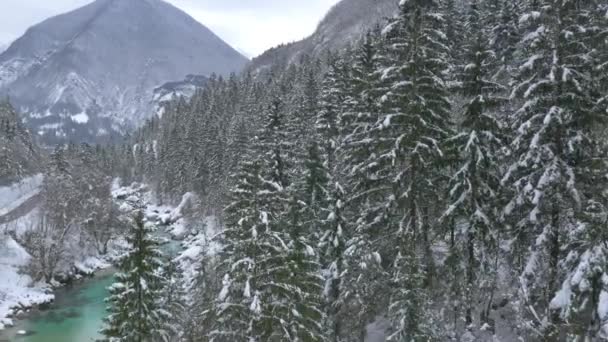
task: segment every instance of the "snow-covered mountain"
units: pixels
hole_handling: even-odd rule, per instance
[[[4,52],[9,46],[9,44],[0,43],[0,53]]]
[[[34,132],[47,144],[68,140],[87,141],[103,141],[143,122],[154,110],[154,90],[167,82],[182,79],[190,74],[208,75],[212,73],[225,74],[242,69],[248,60],[205,27],[180,10],[161,0],[98,0],[88,5],[68,13],[51,18],[31,28],[0,55],[0,96],[9,96],[16,107],[27,114],[25,119]]]
[[[181,81],[168,82],[157,88],[154,91],[153,101],[155,108],[154,112],[160,115],[164,112],[164,106],[176,98],[182,97],[189,99],[194,95],[196,91],[205,87],[209,79],[205,76],[199,75],[187,75],[185,79]]]
[[[359,38],[376,25],[380,24],[383,20],[394,15],[397,10],[398,1],[394,0],[342,0],[331,9],[311,36],[303,40],[274,48],[253,59],[250,65],[251,70],[259,72],[274,66],[282,64],[286,65],[298,60],[300,56],[306,54],[317,56],[328,50],[340,50]]]

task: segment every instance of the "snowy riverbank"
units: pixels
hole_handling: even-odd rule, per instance
[[[109,269],[112,265],[111,261],[118,255],[117,249],[113,248],[112,252],[105,256],[88,256],[74,262],[69,273],[64,275],[63,283],[55,281],[49,284],[41,281],[36,282],[27,274],[23,270],[28,264],[31,257],[24,248],[9,235],[0,230],[0,330],[13,325],[13,319],[25,316],[33,308],[54,302],[54,290],[69,283],[94,276],[98,271]],[[26,222],[36,215],[35,211],[15,222],[10,223],[16,228],[27,226]]]
[[[22,247],[10,237],[0,237],[0,329],[13,324],[11,317],[17,316],[24,312],[30,307],[50,302],[54,299],[51,288],[47,284],[39,283],[34,283],[30,277],[20,272],[20,268],[26,265],[30,257]]]
[[[47,284],[34,283],[31,278],[19,271],[29,262],[30,257],[23,247],[18,244],[8,233],[9,229],[13,231],[20,231],[26,227],[33,214],[29,214],[16,220],[0,226],[0,329],[12,324],[10,317],[17,315],[28,307],[45,303],[54,300],[50,288]],[[38,194],[43,179],[43,175],[39,174],[24,179],[17,183],[7,186],[0,187],[0,218],[9,214],[31,198]]]
[[[97,271],[110,268],[114,259],[119,255],[121,247],[124,243],[119,239],[111,242],[108,254],[102,256],[87,250],[83,250],[73,253],[73,260],[58,272],[58,277],[61,282],[55,280],[49,283],[41,281],[36,281],[23,270],[30,264],[31,257],[23,246],[18,242],[40,219],[39,214],[38,203],[32,203],[33,207],[22,213],[15,214],[17,208],[39,194],[40,189],[43,179],[43,175],[37,175],[25,179],[18,183],[0,188],[0,217],[11,218],[0,223],[0,330],[13,325],[13,319],[23,317],[33,308],[48,304],[53,301],[55,297],[53,293],[55,289],[69,283],[93,276]]]
[[[122,187],[116,181],[112,188],[112,195],[122,214],[127,214],[139,208],[144,210],[146,221],[159,227],[159,235],[167,240],[179,241],[177,259],[188,276],[194,275],[197,262],[204,253],[213,252],[214,247],[210,242],[216,231],[217,223],[214,217],[206,217],[193,224],[186,217],[196,203],[196,196],[190,193],[185,194],[181,202],[176,206],[158,205],[154,204],[153,197],[145,185],[137,184]],[[34,282],[31,277],[22,271],[31,258],[27,251],[14,240],[13,236],[20,236],[30,228],[37,218],[38,210],[34,209],[26,215],[6,224],[0,225],[0,330],[14,324],[13,319],[25,316],[32,308],[52,302],[55,298],[53,291],[64,284],[56,282],[49,284],[42,282]],[[119,255],[124,246],[123,239],[119,238],[112,241],[107,255],[101,256],[94,253],[78,253],[82,256],[72,263],[69,269],[62,277],[64,282],[77,281],[86,277],[95,275],[100,271],[110,268],[112,261]],[[8,199],[4,207],[14,206]],[[11,197],[16,200],[27,196],[15,196]],[[32,190],[36,187],[28,187]]]

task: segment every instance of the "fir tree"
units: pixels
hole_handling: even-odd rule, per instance
[[[372,246],[373,241],[388,242],[382,237],[382,231],[369,227],[374,223],[380,226],[386,221],[373,221],[374,216],[383,211],[384,192],[378,191],[379,185],[384,179],[377,176],[376,154],[378,141],[374,140],[375,126],[379,119],[381,108],[379,102],[384,85],[380,78],[380,51],[384,51],[378,31],[368,32],[355,51],[351,68],[347,74],[344,108],[339,116],[340,134],[337,155],[339,163],[335,174],[343,175],[343,185],[337,184],[341,179],[334,180],[333,204],[338,206],[340,197],[344,198],[340,216],[335,216],[336,221],[330,226],[336,229],[341,228],[343,235],[339,236],[338,231],[333,229],[328,232],[328,237],[339,238],[337,244],[344,247],[343,269],[339,270],[340,286],[334,305],[336,318],[340,324],[339,338],[349,340],[363,340],[366,334],[365,327],[388,303],[382,292],[387,280],[386,274],[380,264],[383,258],[379,255],[385,250],[378,246]],[[338,285],[336,279],[332,279],[333,286]]]
[[[490,34],[489,48],[495,53],[498,62],[495,66],[494,72],[499,79],[503,79],[505,84],[509,83],[510,79],[511,70],[514,66],[515,55],[517,51],[517,45],[520,39],[519,17],[520,13],[520,0],[515,0],[507,1],[501,0],[499,1],[492,1],[480,2],[480,10],[483,16],[479,18],[484,26],[483,30],[489,30]]]
[[[164,278],[165,284],[161,294],[160,305],[168,314],[167,321],[163,322],[168,330],[170,341],[180,341],[186,330],[187,325],[189,321],[188,306],[186,301],[187,297],[184,281],[184,275],[177,262],[171,260],[167,262],[166,266],[163,270],[162,277]]]
[[[515,113],[513,130],[518,133],[512,145],[517,158],[502,181],[513,190],[513,196],[507,210],[514,222],[513,235],[530,248],[526,256],[527,261],[521,277],[521,290],[522,300],[528,307],[529,326],[533,332],[547,339],[556,339],[563,327],[559,317],[552,312],[557,306],[550,303],[564,278],[564,269],[560,261],[568,256],[571,232],[576,230],[580,223],[578,218],[586,200],[583,178],[586,172],[585,161],[593,150],[593,132],[597,127],[605,125],[605,114],[594,111],[594,99],[590,90],[589,75],[592,69],[588,39],[589,30],[581,29],[581,23],[588,22],[590,13],[595,9],[593,5],[569,1],[528,1],[527,10],[521,21],[528,30],[522,39],[520,48],[526,56],[519,68],[518,83],[512,94],[524,102],[521,108]]]
[[[434,196],[442,186],[443,178],[441,170],[447,156],[443,149],[446,138],[451,134],[450,105],[447,94],[444,72],[449,69],[449,52],[445,40],[444,22],[438,1],[407,0],[400,3],[399,15],[390,21],[384,31],[387,37],[387,57],[382,79],[388,84],[383,100],[385,114],[378,123],[373,138],[378,144],[376,178],[383,180],[378,190],[384,193],[378,216],[371,219],[373,223],[383,222],[384,236],[391,236],[393,243],[383,252],[385,261],[390,264],[390,281],[396,283],[407,283],[411,286],[407,291],[395,290],[390,295],[391,304],[390,317],[395,333],[393,339],[419,340],[432,339],[435,334],[423,320],[418,320],[413,317],[425,317],[430,303],[412,301],[409,294],[414,293],[422,300],[435,275],[435,267],[431,250],[432,229],[434,225],[431,212],[440,199]],[[423,256],[424,262],[421,266],[419,256]],[[422,283],[418,281],[421,277],[427,279]],[[411,251],[417,246],[418,253]]]
[[[283,283],[276,290],[279,294],[276,299],[283,297],[280,301],[285,303],[283,309],[274,308],[275,315],[279,315],[278,320],[283,320],[289,324],[289,334],[281,339],[291,341],[325,341],[325,333],[323,329],[325,322],[325,317],[321,308],[323,279],[321,275],[321,266],[318,261],[315,245],[316,239],[307,227],[306,216],[306,203],[298,199],[300,193],[304,193],[296,185],[290,189],[290,200],[288,210],[283,216],[281,224],[288,230],[289,244],[284,262],[279,259],[276,268],[283,268],[283,263],[286,268],[278,274],[279,278]]]
[[[104,326],[101,332],[105,337],[104,341],[142,342],[151,340],[168,341],[171,335],[171,331],[167,324],[169,313],[161,305],[160,300],[165,283],[165,279],[161,275],[161,270],[164,265],[159,247],[159,242],[154,239],[150,230],[144,223],[143,215],[140,211],[135,217],[135,221],[127,237],[127,241],[131,247],[127,253],[118,261],[117,266],[119,271],[116,275],[116,281],[109,289],[110,295],[107,299],[109,315],[104,320]]]
[[[260,300],[257,285],[257,274],[261,272],[259,261],[263,252],[259,244],[260,235],[265,234],[267,229],[267,213],[263,212],[262,204],[259,197],[262,187],[259,162],[242,162],[238,173],[234,176],[236,184],[231,193],[231,203],[225,208],[226,226],[222,239],[224,245],[221,255],[223,262],[222,269],[227,272],[224,276],[223,286],[216,305],[217,327],[210,332],[210,341],[260,341],[262,333],[260,326],[261,314]]]
[[[498,245],[497,214],[500,179],[500,163],[498,156],[505,142],[501,132],[501,126],[496,117],[497,111],[506,100],[498,96],[503,90],[502,86],[490,80],[497,61],[494,52],[489,49],[487,34],[482,27],[478,2],[474,1],[470,5],[466,26],[468,38],[464,47],[464,60],[466,64],[460,67],[459,80],[461,84],[462,94],[466,100],[459,126],[459,132],[447,141],[456,152],[458,157],[450,183],[450,204],[442,216],[443,221],[449,220],[451,228],[450,244],[451,248],[446,265],[452,290],[448,295],[456,313],[464,309],[462,319],[466,327],[472,328],[474,305],[480,301],[484,293],[479,291],[483,283],[491,283],[490,279],[497,271],[493,267]],[[482,277],[487,277],[488,281],[483,281]],[[488,315],[482,314],[482,320]]]

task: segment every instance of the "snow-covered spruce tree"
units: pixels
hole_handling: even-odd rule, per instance
[[[576,229],[567,232],[565,244],[562,249],[568,253],[565,259],[560,259],[559,266],[566,271],[560,288],[550,303],[550,309],[559,310],[560,317],[566,327],[561,327],[562,335],[571,340],[583,341],[608,339],[608,312],[606,303],[608,279],[607,267],[608,263],[608,237],[606,227],[608,220],[608,201],[606,190],[608,179],[606,178],[607,170],[606,157],[608,150],[605,140],[605,135],[608,122],[608,106],[606,100],[606,67],[608,59],[608,4],[600,2],[578,7],[580,18],[592,27],[586,29],[590,35],[588,40],[583,42],[592,50],[593,62],[590,81],[593,83],[584,88],[586,94],[593,97],[595,104],[593,111],[581,119],[590,129],[578,141],[578,155],[576,161],[576,178],[582,195],[580,212],[576,213],[577,224]],[[579,39],[585,39],[585,35],[579,35]]]
[[[384,254],[383,263],[391,265],[388,269],[391,283],[389,319],[393,322],[391,340],[431,340],[434,335],[425,313],[429,310],[430,303],[423,301],[436,275],[431,246],[432,231],[436,224],[433,213],[441,202],[440,191],[443,181],[441,170],[446,158],[442,146],[451,134],[450,105],[447,95],[444,71],[448,69],[448,49],[445,43],[444,24],[438,1],[405,0],[400,2],[399,15],[390,21],[384,31],[388,43],[382,80],[389,84],[382,99],[383,114],[372,136],[372,140],[377,142],[375,179],[381,180],[375,190],[383,195],[378,217],[371,217],[371,222],[382,222],[382,236],[391,241],[375,251]],[[401,283],[408,283],[417,288],[401,289]],[[416,293],[420,301],[410,301],[410,293]],[[425,278],[424,282],[416,281],[421,277]]]
[[[293,159],[288,153],[294,142],[289,141],[290,133],[286,126],[287,119],[284,112],[284,102],[280,94],[272,94],[267,106],[264,119],[264,126],[259,133],[258,141],[259,151],[263,158],[264,162],[264,171],[271,172],[267,180],[273,183],[278,191],[283,191],[289,183],[289,172],[293,163]]]
[[[491,30],[489,47],[493,50],[499,63],[495,66],[496,78],[506,84],[510,83],[511,74],[511,70],[514,66],[514,61],[518,43],[520,39],[519,19],[520,9],[520,0],[511,0],[509,1],[500,0],[496,1],[486,1],[480,2],[480,6],[484,15],[480,18],[485,28]]]
[[[340,341],[341,328],[343,319],[341,306],[339,302],[342,284],[341,279],[345,266],[344,262],[345,240],[346,236],[344,235],[345,219],[342,214],[344,191],[341,185],[340,168],[337,152],[340,145],[340,131],[339,118],[343,114],[348,90],[348,70],[341,56],[330,55],[329,69],[322,82],[321,97],[321,106],[317,118],[317,132],[323,143],[323,153],[319,154],[315,145],[311,146],[307,162],[308,168],[308,174],[318,174],[315,178],[320,191],[313,192],[323,195],[317,200],[320,205],[315,218],[315,225],[320,238],[319,247],[320,258],[325,280],[324,296],[325,302],[325,311],[328,321],[327,327],[328,331],[327,335],[330,341]]]
[[[186,320],[182,322],[183,329],[182,333],[183,339],[187,342],[206,342],[211,340],[210,332],[222,327],[216,316],[218,312],[217,299],[222,287],[222,279],[225,274],[225,270],[226,264],[221,264],[219,259],[222,255],[211,254],[210,247],[217,242],[210,237],[203,246],[204,253],[196,269],[192,279],[186,284],[187,302],[186,311],[187,315]],[[222,340],[221,337],[216,340]]]
[[[549,306],[553,310],[558,310],[559,316],[566,323],[560,328],[562,336],[567,336],[567,340],[578,341],[589,341],[604,340],[608,338],[608,314],[606,305],[608,278],[608,247],[606,243],[608,236],[605,228],[608,221],[608,212],[606,204],[605,190],[607,182],[606,177],[606,165],[597,157],[587,164],[587,174],[583,181],[591,181],[587,186],[587,194],[592,194],[600,200],[588,199],[583,203],[582,210],[579,214],[579,223],[569,234],[567,241],[568,245],[564,248],[568,253],[564,260],[560,260],[560,267],[565,270],[565,276],[560,288],[551,301]],[[607,152],[604,147],[602,156]]]
[[[160,341],[168,341],[171,336],[171,329],[167,324],[169,320],[169,314],[161,305],[162,292],[167,283],[161,274],[164,264],[158,242],[144,223],[142,213],[138,212],[135,216],[133,225],[128,233],[126,239],[130,246],[128,252],[118,261],[117,266],[119,271],[116,275],[116,282],[109,288],[110,296],[106,299],[109,314],[104,320],[104,326],[100,332],[106,337],[101,341],[116,342],[122,341],[129,342]]]
[[[266,125],[260,133],[261,140],[257,148],[262,157],[263,168],[261,173],[262,187],[259,194],[263,197],[260,207],[262,211],[261,216],[265,230],[260,236],[262,253],[259,258],[260,278],[255,284],[262,316],[260,323],[263,328],[262,341],[323,341],[320,305],[321,286],[322,282],[315,252],[313,248],[313,233],[302,214],[307,207],[301,196],[311,198],[304,189],[311,185],[314,189],[312,182],[302,186],[300,182],[289,179],[289,175],[294,175],[293,169],[298,167],[296,158],[288,153],[294,139],[293,126],[297,121],[289,120],[284,116],[280,98],[273,96],[266,120]]]
[[[377,163],[383,168],[378,175],[379,180],[384,178],[385,206],[390,214],[388,235],[395,235],[394,240],[400,240],[399,236],[412,230],[427,264],[423,268],[431,281],[434,269],[430,248],[433,224],[431,212],[433,205],[442,202],[437,188],[443,180],[440,171],[446,158],[441,146],[451,134],[450,109],[443,72],[448,68],[448,51],[444,43],[443,22],[437,1],[406,0],[401,2],[399,15],[389,22],[384,31],[387,38],[388,64],[384,66],[383,78],[389,85],[383,98],[384,112],[375,130],[376,138],[380,143]],[[395,256],[404,245],[400,242],[393,252]]]
[[[390,282],[391,292],[391,302],[387,310],[392,323],[392,330],[387,337],[387,341],[418,341],[422,342],[438,340],[438,327],[434,326],[434,321],[431,316],[429,305],[430,301],[424,271],[420,270],[421,264],[417,253],[416,240],[412,231],[408,231],[409,237],[404,241],[407,245],[399,251],[393,263]]]
[[[593,74],[595,77],[596,84],[594,88],[598,93],[596,103],[596,112],[608,111],[608,4],[600,2],[598,2],[597,9],[592,13],[593,31],[592,41],[591,43],[594,48],[594,70]]]
[[[334,172],[337,166],[337,161],[336,154],[339,146],[340,130],[340,119],[344,111],[346,99],[349,87],[348,80],[348,69],[345,63],[344,57],[340,55],[329,54],[328,59],[328,70],[323,79],[321,89],[321,96],[318,113],[316,119],[316,135],[322,140],[320,145],[325,167],[329,172]]]
[[[322,341],[320,304],[321,286],[320,273],[312,244],[307,241],[310,235],[300,215],[302,201],[296,200],[297,191],[287,191],[288,171],[285,167],[285,126],[279,102],[275,98],[267,114],[267,124],[260,133],[261,141],[257,142],[252,158],[261,156],[259,161],[241,161],[240,172],[235,177],[236,187],[230,192],[231,204],[225,209],[226,225],[222,243],[224,247],[220,256],[225,272],[224,283],[215,308],[218,326],[210,333],[211,341]]]
[[[448,287],[452,289],[448,294],[458,320],[455,324],[463,323],[466,328],[472,330],[473,316],[476,310],[476,303],[485,303],[488,308],[492,304],[487,302],[487,298],[492,298],[492,286],[496,273],[495,264],[498,242],[497,220],[500,173],[499,153],[505,142],[501,132],[501,126],[497,119],[497,111],[507,99],[498,96],[503,90],[502,86],[490,80],[497,61],[494,52],[490,50],[487,32],[482,26],[478,0],[473,0],[468,11],[466,26],[466,37],[463,59],[465,64],[460,67],[458,77],[465,103],[462,114],[458,119],[458,133],[448,140],[448,144],[458,155],[450,182],[450,203],[440,219],[450,222],[451,227],[450,250],[446,263],[446,273],[450,274]],[[480,325],[487,323],[488,313],[482,308]]]
[[[19,135],[21,130],[19,117],[18,115],[8,100],[0,100],[0,178],[5,182],[11,182],[20,180],[27,171],[25,165],[20,159],[26,156],[28,151],[24,149],[16,149],[20,147],[21,138]]]
[[[168,327],[169,341],[181,341],[184,336],[184,333],[190,320],[187,302],[187,294],[185,290],[184,275],[178,263],[172,260],[169,260],[163,270],[162,275],[165,283],[162,291],[159,305],[168,313],[167,321],[163,323]]]
[[[231,192],[231,202],[225,210],[226,226],[223,236],[223,250],[220,258],[223,263],[222,269],[226,270],[222,289],[218,299],[217,314],[219,327],[210,333],[212,341],[265,341],[275,333],[274,318],[270,310],[275,303],[271,297],[277,293],[273,287],[277,269],[270,266],[278,259],[285,261],[287,250],[287,240],[284,233],[275,233],[282,208],[276,201],[276,192],[284,190],[278,183],[264,179],[263,161],[243,161],[239,173],[235,175],[236,185]],[[271,177],[276,174],[269,171]],[[283,245],[275,246],[280,241]]]
[[[463,19],[467,16],[463,12],[463,7],[461,1],[453,0],[440,0],[441,9],[444,19],[445,32],[446,38],[445,42],[449,49],[450,66],[454,67],[454,68],[462,62],[463,54],[463,47],[466,36]],[[453,79],[457,73],[455,69],[451,69],[447,71],[447,77]]]
[[[307,194],[295,183],[289,190],[290,198],[287,211],[281,218],[281,228],[287,230],[288,243],[285,257],[278,256],[273,262],[278,280],[274,290],[277,293],[273,296],[277,302],[272,311],[282,326],[287,322],[288,334],[274,334],[282,341],[325,341],[325,316],[322,309],[322,297],[323,279],[316,249],[316,238],[309,228],[310,216],[308,215],[307,204],[298,198],[303,194]]]
[[[74,223],[73,221],[76,216],[79,206],[79,195],[76,186],[73,163],[69,158],[65,147],[56,147],[45,170],[45,180],[43,184],[42,191],[44,201],[43,206],[43,211],[48,220],[60,229]]]
[[[327,214],[327,209],[329,205],[329,191],[328,187],[330,180],[330,175],[322,154],[317,143],[313,142],[309,147],[307,157],[304,161],[304,182],[302,192],[302,199],[306,204],[311,227],[310,232],[318,236],[323,234],[321,225],[319,224],[324,218],[323,216]]]
[[[211,341],[225,342],[232,341],[237,342],[260,341],[263,333],[260,323],[262,314],[260,304],[260,300],[257,286],[258,274],[264,271],[260,267],[259,260],[263,255],[261,235],[268,233],[268,213],[264,212],[260,196],[262,190],[261,165],[260,161],[242,161],[239,167],[239,171],[233,176],[236,184],[229,194],[229,198],[232,202],[225,208],[225,229],[221,238],[223,246],[220,256],[222,263],[219,268],[226,273],[217,275],[224,277],[222,289],[214,309],[216,320],[216,326],[209,330],[209,337]]]
[[[306,153],[306,148],[311,142],[315,141],[315,123],[319,109],[319,104],[320,94],[318,76],[320,74],[318,62],[315,58],[306,55],[302,57],[302,62],[298,66],[295,85],[291,95],[293,104],[289,114],[292,128],[295,131],[291,133],[299,144],[293,147],[299,150],[298,154],[298,158],[303,158]]]
[[[589,201],[602,202],[586,191],[585,176],[590,172],[587,162],[595,158],[594,132],[605,126],[605,112],[595,112],[590,79],[593,71],[589,30],[584,25],[591,22],[589,15],[598,9],[593,2],[541,0],[527,1],[521,23],[527,30],[522,39],[520,49],[525,57],[518,69],[517,84],[513,92],[514,99],[519,99],[524,103],[514,115],[514,129],[517,133],[512,147],[517,158],[503,179],[503,184],[512,189],[513,196],[505,211],[513,220],[512,238],[519,244],[519,249],[529,248],[520,280],[521,301],[526,314],[526,325],[533,334],[552,341],[567,332],[569,326],[559,315],[563,302],[555,299],[556,293],[567,277],[568,271],[561,260],[571,257],[575,243],[573,233],[586,223],[581,214]]]
[[[339,325],[337,335],[338,341],[364,341],[367,324],[374,320],[388,305],[386,294],[382,292],[387,278],[380,265],[381,256],[371,248],[372,241],[389,241],[381,238],[383,231],[370,228],[378,210],[382,211],[383,192],[375,191],[380,180],[376,178],[374,154],[377,141],[372,139],[371,133],[378,119],[380,108],[378,100],[381,95],[378,52],[382,42],[377,31],[368,33],[356,47],[346,75],[345,99],[343,108],[338,119],[339,131],[337,158],[339,162],[334,175],[340,177],[334,182],[331,216],[333,231],[329,231],[324,240],[328,248],[334,248],[334,244],[339,247],[332,251],[343,255],[343,258],[334,258],[336,269],[332,271],[332,277],[340,276],[339,283],[334,280],[329,293],[336,296],[334,307],[337,321]],[[343,247],[345,252],[338,253]]]
[[[324,229],[324,233],[321,237],[319,246],[325,281],[324,293],[326,306],[324,311],[328,317],[328,337],[330,341],[337,342],[341,340],[341,336],[343,332],[344,321],[349,320],[342,302],[343,282],[343,273],[347,268],[345,259],[346,241],[347,236],[345,231],[346,223],[346,219],[343,214],[344,200],[345,194],[344,190],[338,181],[334,180],[333,184],[330,184],[330,198],[329,205],[326,209],[326,216],[321,222]]]

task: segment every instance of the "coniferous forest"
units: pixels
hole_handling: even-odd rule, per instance
[[[301,55],[299,62],[228,78],[215,77],[189,101],[180,98],[168,105],[162,119],[151,122],[134,137],[136,173],[153,186],[160,200],[170,201],[192,189],[202,197],[206,209],[221,216],[226,229],[218,239],[224,248],[217,257],[201,261],[200,285],[206,293],[195,306],[200,318],[198,339],[214,341],[360,341],[365,335],[365,326],[380,319],[390,323],[388,341],[491,340],[493,335],[505,341],[589,341],[606,337],[608,286],[606,123],[608,118],[607,93],[607,3],[600,1],[403,0],[397,14],[344,51],[329,52],[320,59]]]
[[[200,201],[195,217],[217,217],[222,232],[209,238],[217,253],[202,253],[191,276],[186,278],[179,266],[163,257],[158,242],[139,216],[123,231],[132,249],[118,261],[119,274],[108,301],[110,312],[103,331],[108,341],[311,342],[365,342],[373,329],[385,331],[385,341],[607,341],[608,337],[608,2],[604,0],[400,0],[398,12],[342,50],[273,63],[270,68],[252,69],[226,77],[213,75],[191,98],[179,97],[165,104],[162,113],[131,134],[124,144],[99,147],[63,147],[53,154],[56,174],[62,169],[61,150],[92,159],[104,173],[92,183],[110,182],[111,177],[147,184],[159,204],[177,204],[185,193],[194,193]],[[111,220],[113,205],[105,202],[104,220]],[[46,177],[79,183],[70,177]]]

